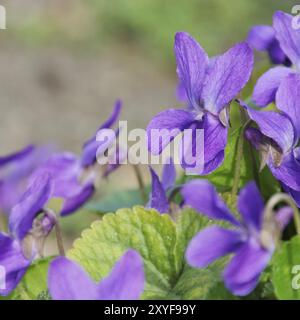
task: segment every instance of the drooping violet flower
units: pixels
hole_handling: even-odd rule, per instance
[[[239,43],[222,55],[209,59],[206,53],[196,41],[189,34],[182,32],[178,32],[175,37],[175,53],[177,64],[177,72],[181,86],[181,94],[184,90],[188,100],[186,109],[170,109],[160,113],[152,119],[147,128],[148,144],[149,150],[154,154],[160,154],[162,151],[178,134],[186,129],[190,129],[193,133],[192,137],[196,137],[198,129],[204,130],[204,165],[200,168],[192,161],[186,161],[186,156],[191,157],[192,153],[194,157],[198,157],[197,151],[196,139],[192,138],[189,142],[190,146],[186,154],[183,149],[181,156],[182,168],[194,169],[199,174],[208,174],[220,166],[224,158],[224,150],[227,143],[228,111],[226,107],[236,96],[246,84],[250,77],[253,66],[253,53],[247,43]]]
[[[267,164],[275,178],[280,181],[285,190],[292,196],[300,207],[300,149],[297,147],[300,139],[300,127],[299,123],[300,117],[300,74],[290,74],[282,81],[276,94],[276,105],[280,112],[266,111],[257,111],[246,106],[249,117],[258,125],[259,129],[253,128],[247,129],[245,133],[246,137],[261,154],[263,160],[263,164]]]
[[[51,179],[49,175],[43,175],[30,184],[28,188],[19,201],[13,208],[9,217],[9,227],[10,235],[0,233],[0,261],[1,271],[4,270],[4,285],[0,289],[0,294],[5,296],[11,293],[13,289],[17,286],[36,254],[40,253],[41,245],[52,229],[56,222],[55,217],[43,209],[51,197],[53,188]],[[36,218],[43,212],[41,219],[37,221]]]
[[[45,173],[47,173],[52,177],[53,185],[53,192],[52,196],[64,199],[63,207],[60,212],[60,215],[65,216],[74,212],[87,202],[93,195],[95,190],[94,183],[94,172],[92,171],[85,175],[85,170],[81,165],[81,159],[77,156],[69,152],[62,152],[53,155],[42,165],[35,171],[31,178],[33,180]]]
[[[117,101],[113,111],[109,119],[104,122],[99,128],[96,134],[84,144],[82,153],[80,157],[70,152],[63,152],[52,155],[49,159],[34,172],[33,179],[45,172],[49,173],[52,177],[54,186],[53,197],[58,197],[64,199],[63,207],[60,213],[61,216],[65,216],[75,212],[83,206],[95,194],[95,188],[100,173],[102,178],[107,176],[118,168],[122,162],[127,156],[120,147],[115,148],[114,152],[108,154],[109,163],[102,166],[97,163],[97,157],[106,152],[115,142],[118,131],[110,135],[108,140],[97,141],[97,134],[106,130],[113,131],[110,129],[115,123],[121,110],[121,102]],[[108,135],[104,135],[106,139]]]
[[[289,59],[285,54],[281,48],[279,42],[276,37],[276,33],[273,27],[265,25],[258,25],[251,28],[248,34],[247,42],[251,45],[250,46],[259,51],[264,51],[268,52],[270,59],[273,64],[282,64],[289,67],[291,63]]]
[[[155,209],[161,213],[169,213],[169,201],[167,196],[167,192],[175,186],[176,178],[176,171],[172,157],[163,165],[162,177],[161,182],[155,171],[150,167],[149,167],[151,175],[152,185],[151,191],[149,195],[149,201],[147,207]]]
[[[22,241],[32,228],[33,222],[37,216],[41,213],[46,205],[53,195],[53,182],[49,174],[46,173],[39,176],[34,180],[30,183],[27,189],[20,199],[18,203],[14,206],[10,214],[9,219],[9,229],[11,233],[17,240]]]
[[[256,286],[259,280],[261,274],[268,264],[272,256],[281,232],[293,215],[292,209],[288,207],[284,207],[278,211],[273,221],[265,221],[263,200],[254,182],[248,183],[240,192],[238,200],[238,209],[242,219],[238,221],[217,193],[214,187],[206,180],[192,180],[183,186],[182,193],[185,203],[211,219],[222,220],[230,223],[234,229],[227,229],[217,226],[211,226],[199,232],[191,241],[186,252],[186,258],[188,263],[192,266],[198,268],[204,268],[219,258],[233,253],[232,259],[224,269],[223,276],[226,287],[235,295],[244,296],[250,293]]]
[[[256,105],[263,107],[274,101],[278,87],[283,79],[288,75],[292,73],[300,73],[300,30],[297,30],[292,27],[292,22],[293,16],[285,13],[281,11],[277,11],[273,17],[273,28],[275,32],[275,35],[281,49],[291,62],[294,68],[290,68],[283,66],[278,66],[270,69],[258,79],[254,89],[252,99]]]
[[[140,255],[135,250],[129,249],[118,261],[113,268],[110,274],[99,283],[95,283],[83,269],[74,262],[64,257],[57,258],[50,264],[48,276],[48,286],[51,297],[55,300],[135,300],[139,299],[144,289],[145,279],[143,265],[143,261]]]
[[[96,163],[97,157],[105,153],[110,146],[115,142],[116,137],[118,134],[118,130],[111,135],[109,135],[109,139],[106,134],[104,141],[97,141],[97,134],[102,131],[109,129],[111,129],[116,122],[120,114],[122,107],[122,103],[119,99],[115,104],[114,109],[111,115],[98,129],[95,135],[84,143],[81,158],[81,165],[84,167],[88,167]]]
[[[8,215],[12,208],[17,202],[26,189],[29,177],[34,170],[50,156],[53,151],[53,147],[49,146],[39,146],[29,145],[21,150],[12,154],[6,156],[0,157],[0,212]]]

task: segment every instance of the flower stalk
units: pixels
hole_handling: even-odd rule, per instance
[[[265,210],[265,218],[268,222],[268,220],[273,219],[273,215],[275,206],[282,202],[284,202],[290,206],[293,210],[293,214],[296,231],[299,236],[300,234],[300,216],[299,211],[297,206],[291,197],[284,193],[277,193],[270,198],[266,205]]]
[[[6,218],[4,214],[0,213],[0,231],[6,232],[7,228],[7,222]]]
[[[241,168],[243,156],[244,142],[244,132],[251,120],[247,119],[244,111],[243,108],[240,109],[241,113],[241,121],[244,123],[241,129],[240,135],[238,138],[237,150],[235,151],[237,152],[236,157],[234,174],[232,190],[231,193],[233,198],[237,196],[239,185],[241,173]]]
[[[132,165],[132,167],[134,171],[136,178],[136,179],[138,183],[140,193],[142,198],[145,204],[147,201],[147,194],[145,189],[145,185],[143,179],[140,169],[138,165]]]
[[[60,256],[65,256],[65,252],[63,242],[61,229],[58,219],[55,224],[55,230],[57,245]]]

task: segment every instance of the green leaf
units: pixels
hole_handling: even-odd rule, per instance
[[[279,299],[283,300],[290,299],[288,300],[300,299],[300,288],[293,288],[293,285],[300,285],[300,279],[299,272],[297,271],[295,266],[299,266],[298,269],[299,270],[300,266],[300,236],[297,236],[289,241],[282,244],[282,246],[275,254],[272,261],[272,282],[274,286],[276,295]]]
[[[181,213],[178,218],[177,225],[177,239],[178,237],[177,246],[178,246],[177,251],[179,255],[178,259],[181,260],[183,259],[186,248],[191,240],[198,232],[213,223],[209,219],[204,216],[197,213],[191,208],[185,208]]]
[[[114,212],[121,208],[130,208],[136,205],[143,205],[145,204],[143,200],[139,189],[135,189],[133,190],[128,190],[116,192],[110,194],[96,201],[90,203],[85,207],[90,211],[100,213]]]
[[[25,275],[20,283],[10,296],[10,300],[32,300],[45,299],[48,297],[47,290],[47,279],[48,269],[51,258],[47,258],[43,259],[37,260],[28,268]]]
[[[74,249],[69,252],[69,256],[79,262],[96,281],[107,275],[116,261],[128,248],[132,248],[140,252],[144,259],[147,276],[147,281],[146,296],[157,295],[168,291],[173,280],[179,271],[176,259],[175,249],[177,238],[176,227],[169,215],[161,215],[154,210],[146,210],[141,207],[135,207],[132,209],[121,209],[115,214],[108,214],[104,216],[102,221],[98,221],[92,224],[91,228],[83,232],[82,238],[74,242]]]
[[[210,299],[214,300],[229,299],[234,299],[234,296],[228,292],[228,291],[224,286],[222,281],[220,277],[220,273],[222,269],[222,265],[218,262],[205,269],[196,269],[186,265],[185,266],[182,273],[179,278],[173,290],[180,299],[187,300],[199,300]]]
[[[215,266],[211,269],[199,270],[188,267],[184,259],[184,255],[187,245],[192,237],[201,229],[209,224],[209,220],[190,209],[184,210],[180,215],[176,224],[169,215],[161,214],[154,210],[148,210],[137,206],[132,209],[121,209],[115,214],[110,213],[104,216],[102,221],[98,221],[92,224],[91,228],[83,232],[82,237],[74,242],[74,248],[68,252],[68,256],[82,265],[94,280],[98,281],[107,276],[115,263],[129,247],[138,251],[143,258],[146,276],[146,284],[142,299],[179,299],[184,298],[201,299],[205,298],[216,284],[220,282],[220,268]],[[198,289],[194,288],[195,283],[199,284]]]

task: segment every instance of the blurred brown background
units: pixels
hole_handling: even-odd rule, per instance
[[[53,142],[66,149],[79,152],[83,141],[92,134],[101,122],[107,117],[116,98],[121,98],[124,102],[123,120],[128,120],[130,127],[145,127],[150,118],[165,107],[177,105],[174,94],[176,78],[172,48],[174,33],[179,30],[190,31],[210,54],[216,54],[234,43],[243,39],[252,24],[271,23],[272,14],[275,9],[291,10],[293,1],[255,0],[192,0],[186,1],[154,0],[8,0],[0,2],[7,9],[7,30],[0,30],[1,49],[0,54],[0,107],[1,115],[0,138],[0,155],[22,147],[31,142],[40,143]]]

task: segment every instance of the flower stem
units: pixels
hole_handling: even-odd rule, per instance
[[[232,197],[233,198],[237,196],[239,185],[241,173],[241,168],[243,156],[244,142],[244,132],[247,127],[251,121],[252,120],[248,119],[244,109],[241,107],[240,109],[241,121],[243,124],[240,134],[238,138],[237,150],[236,157],[234,175],[233,180],[233,184],[231,193]]]
[[[141,196],[145,204],[147,201],[147,195],[145,190],[145,186],[142,175],[140,169],[138,165],[132,165],[132,167],[133,169],[138,183]]]
[[[237,195],[238,191],[239,184],[241,173],[241,164],[243,156],[243,145],[244,139],[243,134],[243,130],[241,130],[241,133],[238,139],[237,152],[236,157],[234,174],[232,190],[232,197],[234,197]]]
[[[255,157],[253,148],[252,147],[250,141],[248,141],[248,142],[250,153],[251,160],[253,168],[253,176],[257,186],[260,191],[261,191],[261,188],[259,176],[259,171]]]
[[[58,249],[60,256],[65,256],[65,252],[63,242],[61,228],[59,223],[58,220],[57,220],[55,224],[55,231],[57,243]]]
[[[284,193],[277,193],[270,198],[266,205],[265,210],[265,215],[266,219],[272,219],[273,215],[273,210],[275,206],[281,202],[285,202],[286,203],[293,209],[293,213],[296,231],[299,236],[300,234],[300,217],[299,210],[297,206],[291,197]]]
[[[174,187],[170,194],[168,198],[169,203],[171,203],[174,199],[176,196],[180,191],[182,187],[182,185],[176,185],[178,186]]]
[[[6,232],[7,230],[7,221],[6,216],[2,213],[0,211],[0,230]]]

